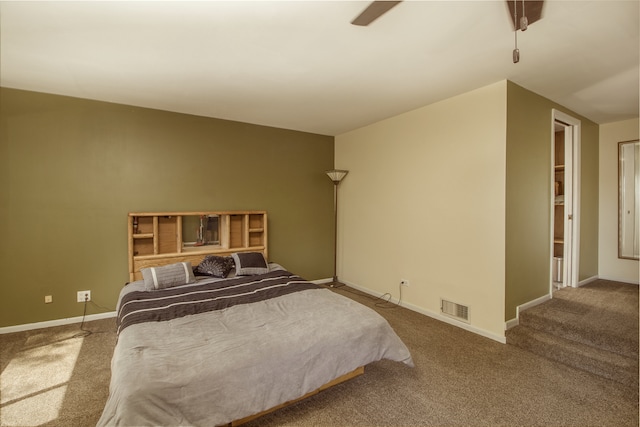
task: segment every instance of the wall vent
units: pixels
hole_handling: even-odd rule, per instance
[[[446,315],[457,319],[465,322],[469,322],[469,307],[464,305],[441,299],[441,312]]]

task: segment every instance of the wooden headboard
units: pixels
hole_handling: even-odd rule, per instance
[[[128,241],[129,281],[142,280],[140,269],[153,266],[160,266],[188,260],[194,266],[201,262],[206,255],[214,254],[222,256],[237,252],[262,252],[268,260],[267,245],[267,211],[205,211],[203,212],[163,212],[143,213],[137,212],[128,214]]]

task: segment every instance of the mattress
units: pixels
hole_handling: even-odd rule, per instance
[[[385,319],[370,308],[306,280],[276,265],[271,265],[269,273],[225,279],[200,279],[194,284],[159,290],[149,290],[142,281],[129,284],[122,290],[118,304],[118,338],[113,357],[110,393],[98,426],[119,425],[177,425],[212,426],[226,424],[269,409],[298,398],[357,368],[382,359],[387,359],[414,366],[410,353]]]

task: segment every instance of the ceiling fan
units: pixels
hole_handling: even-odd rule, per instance
[[[520,52],[517,46],[517,30],[526,31],[529,25],[541,19],[544,0],[505,0],[507,4],[514,30],[515,40],[515,47],[513,51],[513,62],[518,63],[520,59]],[[394,7],[403,1],[383,1],[374,1],[369,4],[351,23],[358,26],[367,26]]]
[[[515,31],[520,30],[525,31],[527,26],[541,19],[544,0],[540,1],[532,0],[505,0],[507,4]],[[358,26],[367,26],[394,7],[403,1],[381,1],[374,1],[369,4],[351,23]],[[516,16],[520,16],[519,21]]]
[[[351,23],[358,26],[367,26],[402,1],[402,0],[398,1],[374,1],[369,4]]]

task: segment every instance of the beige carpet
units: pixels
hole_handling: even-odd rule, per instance
[[[340,287],[339,292],[372,307],[385,316],[411,350],[417,367],[412,369],[398,363],[383,361],[369,365],[364,375],[328,390],[299,403],[254,421],[251,426],[578,426],[638,426],[638,390],[626,388],[617,383],[566,366],[509,345],[504,345],[402,308],[381,308],[370,298]],[[94,333],[84,336],[77,325],[4,335],[0,336],[2,374],[0,378],[1,393],[0,416],[2,426],[95,426],[107,397],[111,355],[115,344],[114,319],[86,323],[84,328]]]
[[[639,333],[638,315],[639,311],[639,289],[637,285],[603,280],[598,280],[577,288],[564,288],[554,292],[553,299],[520,313],[519,325],[507,331],[507,342],[534,353],[583,370],[617,381],[634,389],[638,389]]]

